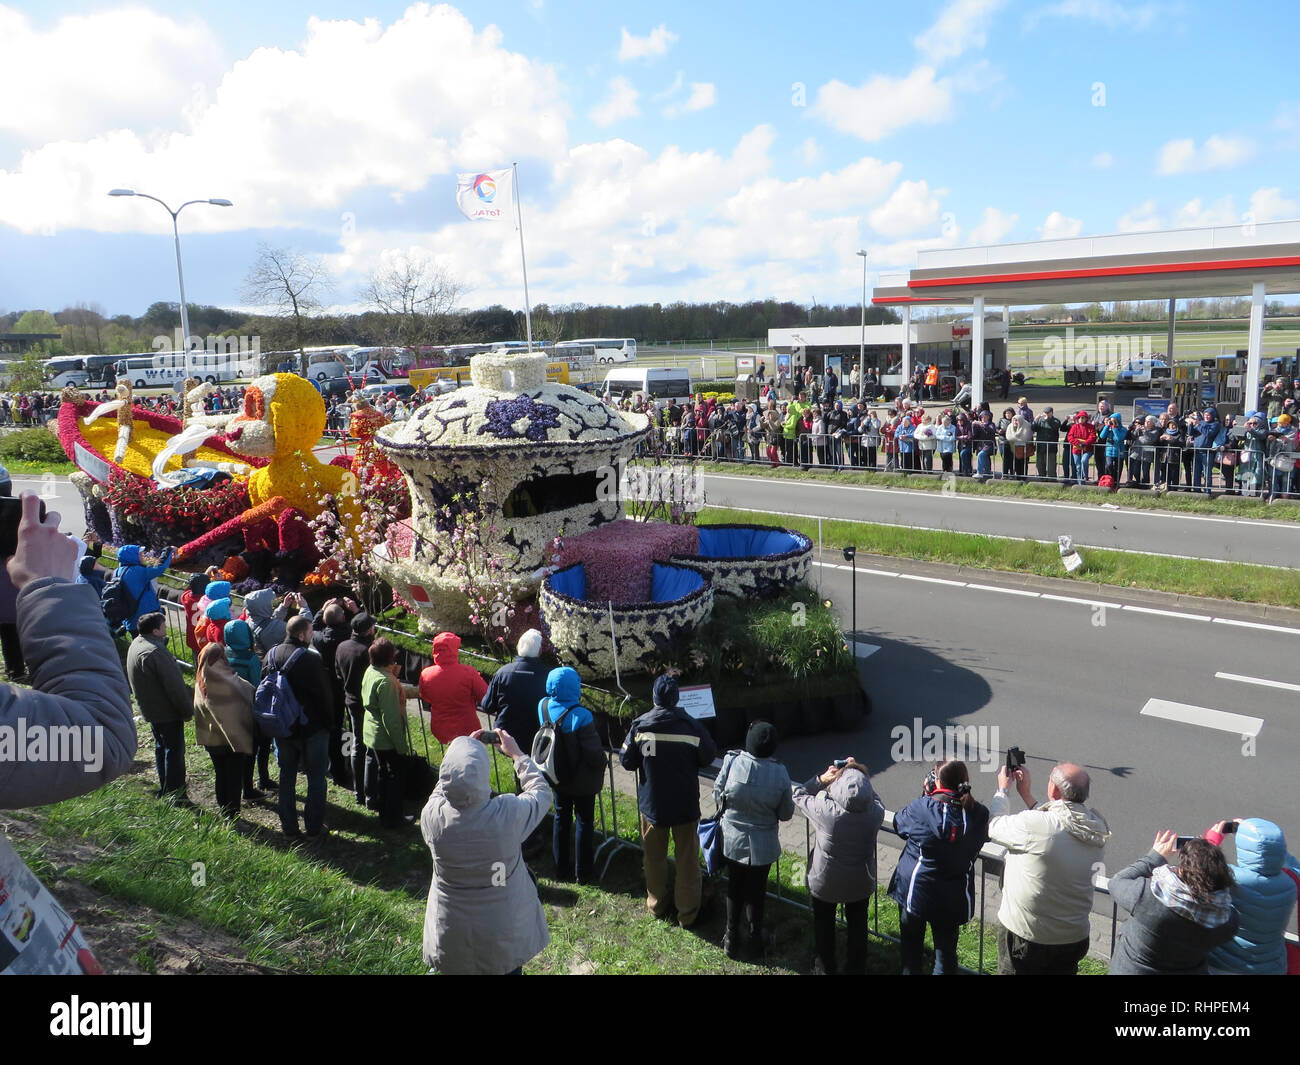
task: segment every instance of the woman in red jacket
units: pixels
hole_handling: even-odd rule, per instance
[[[445,744],[460,736],[468,736],[482,727],[476,712],[487,691],[487,684],[477,670],[459,662],[460,638],[451,632],[438,633],[432,641],[434,664],[420,672],[419,695],[430,707],[430,729],[439,741]]]
[[[1089,483],[1088,466],[1097,438],[1097,431],[1090,421],[1087,412],[1079,411],[1075,416],[1075,420],[1067,434],[1067,440],[1071,446],[1075,478],[1079,484]]]

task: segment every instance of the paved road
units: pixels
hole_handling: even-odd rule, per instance
[[[705,499],[711,505],[815,517],[850,519],[918,528],[1032,539],[1054,543],[1059,535],[1069,534],[1079,546],[1108,548],[1179,557],[1200,558],[1291,567],[1300,559],[1300,523],[1195,515],[1083,504],[1049,502],[776,479],[742,475],[704,474]]]
[[[887,806],[896,809],[917,795],[927,759],[911,745],[917,719],[925,726],[976,725],[981,746],[968,763],[983,758],[991,771],[974,774],[977,797],[986,802],[995,787],[994,773],[1007,745],[1027,751],[1036,799],[1044,799],[1048,770],[1058,759],[1076,760],[1090,770],[1094,802],[1115,831],[1105,859],[1112,871],[1145,854],[1158,827],[1196,834],[1220,818],[1255,815],[1270,818],[1300,835],[1293,802],[1277,781],[1289,779],[1300,757],[1300,664],[1295,655],[1300,625],[1254,621],[1239,608],[1217,621],[1199,611],[1168,609],[1147,596],[1131,600],[1108,596],[1094,604],[1057,582],[1020,583],[982,575],[971,584],[952,576],[952,568],[908,564],[890,572],[858,569],[858,625],[874,712],[856,733],[802,738],[784,744],[781,754],[794,775],[805,775],[850,752],[869,765]],[[824,566],[822,587],[849,628],[852,581],[848,566]]]

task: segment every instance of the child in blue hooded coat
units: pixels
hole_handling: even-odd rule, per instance
[[[235,673],[250,683],[256,692],[261,677],[261,660],[253,650],[253,640],[251,628],[246,621],[238,619],[226,622],[224,626],[225,656]],[[271,749],[271,741],[256,729],[254,756],[245,762],[245,773],[243,787],[245,799],[261,798],[261,792],[276,787],[269,774],[269,757]],[[253,769],[255,761],[260,775],[257,789],[253,783]]]
[[[590,878],[594,857],[594,803],[603,783],[607,762],[591,712],[580,704],[581,682],[576,671],[566,666],[550,671],[546,683],[547,697],[541,700],[538,709],[538,723],[556,722],[558,748],[556,759],[558,780],[555,784],[556,813],[553,824],[553,854],[558,875],[564,879],[574,874],[578,883],[586,883]],[[572,856],[570,831],[575,814],[577,819],[576,840],[576,865]]]

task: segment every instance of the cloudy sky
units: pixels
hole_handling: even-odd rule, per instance
[[[533,300],[550,304],[766,298],[856,303],[865,247],[874,272],[909,267],[918,248],[1300,216],[1300,100],[1287,3],[1100,0],[954,0],[946,4],[837,3],[818,9],[773,2],[633,5],[521,0],[442,6],[372,2],[364,19],[336,2],[7,3],[0,0],[0,311],[95,302],[111,313],[141,313],[152,301],[177,299],[169,218],[157,203],[106,196],[111,187],[133,187],[171,202],[225,196],[234,207],[191,206],[181,216],[189,301],[235,306],[259,241],[324,255],[336,274],[335,305],[358,306],[363,279],[388,255],[432,258],[468,286],[461,306],[523,305],[514,224],[466,221],[455,206],[456,173],[518,164]]]

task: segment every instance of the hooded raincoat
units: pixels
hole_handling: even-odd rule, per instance
[[[1279,826],[1268,820],[1252,818],[1239,822],[1236,833],[1236,864],[1230,867],[1235,883],[1230,892],[1241,921],[1236,935],[1209,955],[1210,972],[1223,973],[1282,975],[1286,972],[1286,955],[1283,937],[1297,904],[1297,884],[1282,870],[1287,869],[1300,873],[1300,863],[1287,852],[1286,840]],[[1223,838],[1208,832],[1206,837],[1217,845]]]
[[[552,794],[537,766],[525,754],[514,761],[523,794],[491,796],[489,751],[479,741],[460,736],[450,743],[440,768],[440,779],[421,816],[421,830],[433,856],[433,875],[427,905],[423,942],[425,961],[443,974],[502,975],[522,966],[548,946],[549,934],[536,888],[522,857],[521,844],[539,825],[551,806]]]
[[[419,681],[419,695],[430,707],[430,728],[440,743],[445,744],[458,737],[467,736],[481,727],[476,711],[487,692],[487,684],[477,670],[459,661],[460,637],[444,631],[433,638],[432,645],[434,664],[422,670]]]

